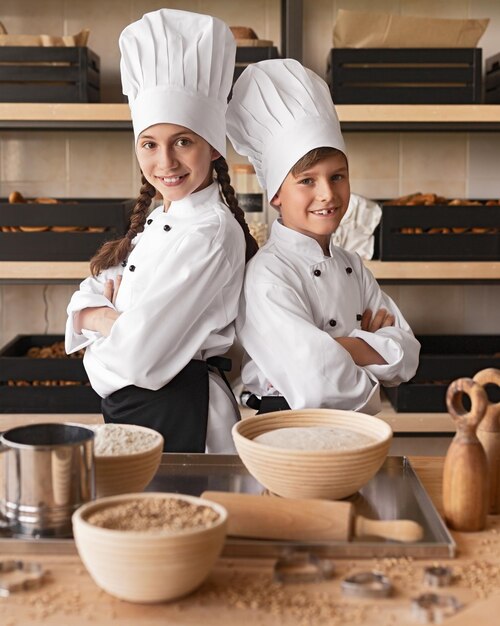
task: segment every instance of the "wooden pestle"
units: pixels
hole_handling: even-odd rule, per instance
[[[469,378],[460,378],[451,383],[447,391],[446,399],[448,410],[456,424],[457,432],[448,450],[445,461],[443,479],[443,504],[446,522],[450,528],[460,531],[478,531],[485,528],[488,508],[488,466],[485,452],[476,434],[477,428],[485,414],[488,403],[486,392],[478,383]],[[470,412],[465,411],[462,400],[464,393],[470,397],[471,407]]]
[[[489,514],[500,514],[500,403],[489,403],[484,417],[477,430],[477,435],[482,444],[486,454],[488,466],[489,482]],[[489,384],[500,386],[500,369],[489,368],[480,371],[472,379],[483,387]]]
[[[423,529],[417,522],[410,520],[370,520],[354,513],[354,504],[349,502],[333,501],[317,499],[294,499],[235,493],[207,491],[201,497],[217,502],[228,510],[228,535],[243,537],[304,541],[349,541],[352,537],[369,536],[376,536],[403,542],[416,542],[422,538]]]

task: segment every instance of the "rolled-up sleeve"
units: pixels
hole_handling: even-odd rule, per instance
[[[244,348],[259,369],[271,383],[286,399],[291,408],[322,407],[355,410],[361,410],[371,401],[374,394],[378,394],[378,384],[374,376],[354,363],[349,353],[327,333],[316,327],[307,305],[296,291],[283,283],[252,281],[242,297],[237,325],[237,333]],[[246,382],[244,369],[242,382]]]
[[[387,364],[382,365],[369,365],[364,368],[372,374],[386,386],[396,386],[402,382],[406,382],[414,376],[418,366],[419,360],[420,345],[398,307],[391,298],[384,293],[369,270],[364,267],[363,274],[364,310],[370,309],[374,315],[379,309],[384,308],[395,317],[394,326],[381,328],[375,332],[369,332],[356,329],[348,335],[362,339],[383,357]]]
[[[105,282],[109,279],[115,279],[119,272],[119,268],[115,267],[104,271],[96,277],[88,277],[81,283],[78,290],[72,296],[67,308],[67,312],[68,316],[66,324],[65,337],[65,350],[69,354],[86,347],[103,336],[99,333],[94,331],[83,329],[81,333],[76,331],[75,326],[75,316],[86,308],[99,307],[106,307],[115,308],[109,299],[103,295]]]

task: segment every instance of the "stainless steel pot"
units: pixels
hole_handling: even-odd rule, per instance
[[[79,425],[67,423],[48,423],[17,427],[4,432],[0,437],[0,515],[3,519],[3,526],[15,535],[49,537],[60,537],[71,536],[71,515],[82,504],[95,498],[95,479],[93,449],[94,430]]]

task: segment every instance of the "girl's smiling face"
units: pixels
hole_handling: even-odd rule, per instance
[[[318,161],[310,167],[296,175],[290,171],[271,202],[280,211],[283,224],[292,229],[314,238],[327,254],[330,236],[338,227],[347,210],[350,196],[350,190],[347,160],[343,153],[337,152]]]
[[[208,144],[203,138],[187,128],[166,122],[149,127],[139,135],[136,146],[136,153],[140,167],[146,179],[156,188],[166,201],[177,201],[212,184],[212,161],[220,157],[219,153]]]

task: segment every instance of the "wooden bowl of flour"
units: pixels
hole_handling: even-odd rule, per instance
[[[371,479],[380,468],[387,456],[392,438],[392,428],[381,419],[358,412],[324,409],[306,409],[274,412],[245,419],[234,425],[232,433],[237,451],[247,469],[263,486],[276,495],[293,498],[308,498],[341,499],[352,495]]]
[[[94,452],[96,483],[96,498],[143,491],[153,478],[160,464],[164,441],[162,435],[156,431],[142,426],[121,424],[105,424],[95,427]]]

